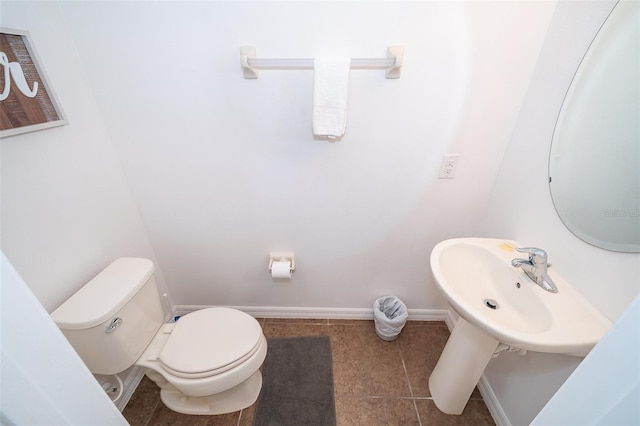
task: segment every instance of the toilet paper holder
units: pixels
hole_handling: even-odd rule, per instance
[[[295,256],[293,252],[270,252],[269,266],[268,269],[270,273],[272,271],[272,267],[274,262],[283,261],[290,261],[290,271],[293,272],[295,271]]]

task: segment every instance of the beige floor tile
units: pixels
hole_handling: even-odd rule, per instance
[[[154,411],[158,405],[162,404],[160,400],[160,390],[157,385],[145,376],[132,396],[122,413],[127,421],[132,426],[143,426],[147,424],[149,418],[153,415]]]
[[[482,400],[470,400],[465,409],[461,415],[448,415],[443,413],[437,408],[432,400],[416,400],[416,404],[420,418],[422,426],[487,426],[495,424],[486,406]]]
[[[319,324],[300,322],[302,323],[280,322],[266,322],[263,326],[263,332],[267,339],[274,338],[311,336],[324,335],[328,335],[328,326],[326,324]]]
[[[337,426],[358,426],[362,425],[371,426],[403,426],[420,425],[414,404],[411,399],[388,398],[368,398],[336,397],[336,414]]]
[[[413,394],[414,397],[431,397],[428,386],[428,379],[436,364],[449,336],[449,332],[447,328],[443,327],[424,325],[416,325],[409,323],[403,329],[397,340],[400,348]]]
[[[154,382],[145,375],[144,375],[137,388],[137,391],[148,392],[155,392],[159,394],[159,389],[155,382]]]
[[[282,323],[301,324],[324,325],[328,324],[328,319],[316,319],[310,318],[312,319],[298,318],[266,318],[264,321],[265,324],[276,323]]]
[[[253,405],[247,408],[242,410],[240,414],[240,418],[238,424],[238,426],[252,426],[253,424],[254,415],[255,413],[256,403],[253,404]]]
[[[372,321],[359,326],[347,325],[329,325],[329,334],[331,338],[334,372],[335,396],[384,396],[407,397],[411,396],[403,366],[400,352],[397,342],[386,342],[377,337],[374,326]]]
[[[447,324],[443,321],[423,320],[408,320],[406,323],[407,326],[411,325],[412,326],[421,326],[438,327],[443,328],[441,327],[447,328]]]
[[[343,319],[329,319],[328,322],[329,325],[344,325],[365,326],[370,324],[374,324],[372,320],[365,320]]]

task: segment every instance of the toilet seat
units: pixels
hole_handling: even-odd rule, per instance
[[[241,364],[254,355],[261,345],[262,330],[256,319],[243,312],[228,308],[206,308],[185,315],[175,324],[172,331],[160,353],[158,359],[165,370],[174,376],[189,379],[203,378],[214,376],[229,370]]]

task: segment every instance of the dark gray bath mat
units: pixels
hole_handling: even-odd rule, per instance
[[[259,396],[254,417],[254,426],[329,426],[336,425],[331,347],[329,336],[312,336],[306,337],[269,339],[268,350],[263,369],[263,386]]]

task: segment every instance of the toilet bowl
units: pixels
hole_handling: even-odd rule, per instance
[[[266,357],[267,343],[258,321],[246,313],[230,308],[218,307],[201,309],[182,316],[177,322],[163,324],[164,315],[157,290],[152,262],[146,259],[132,258],[120,258],[112,263],[53,312],[51,316],[93,374],[118,374],[133,365],[144,367],[149,378],[161,387],[161,399],[168,408],[184,414],[220,414],[237,411],[251,405],[257,400],[262,384],[260,367]]]
[[[190,414],[219,414],[236,411],[249,406],[255,402],[261,389],[262,379],[259,369],[266,356],[267,344],[259,323],[252,317],[240,311],[227,308],[207,308],[182,316],[177,323],[164,324],[156,334],[149,345],[135,364],[147,368],[147,376],[161,388],[161,398],[167,407],[175,411]]]

